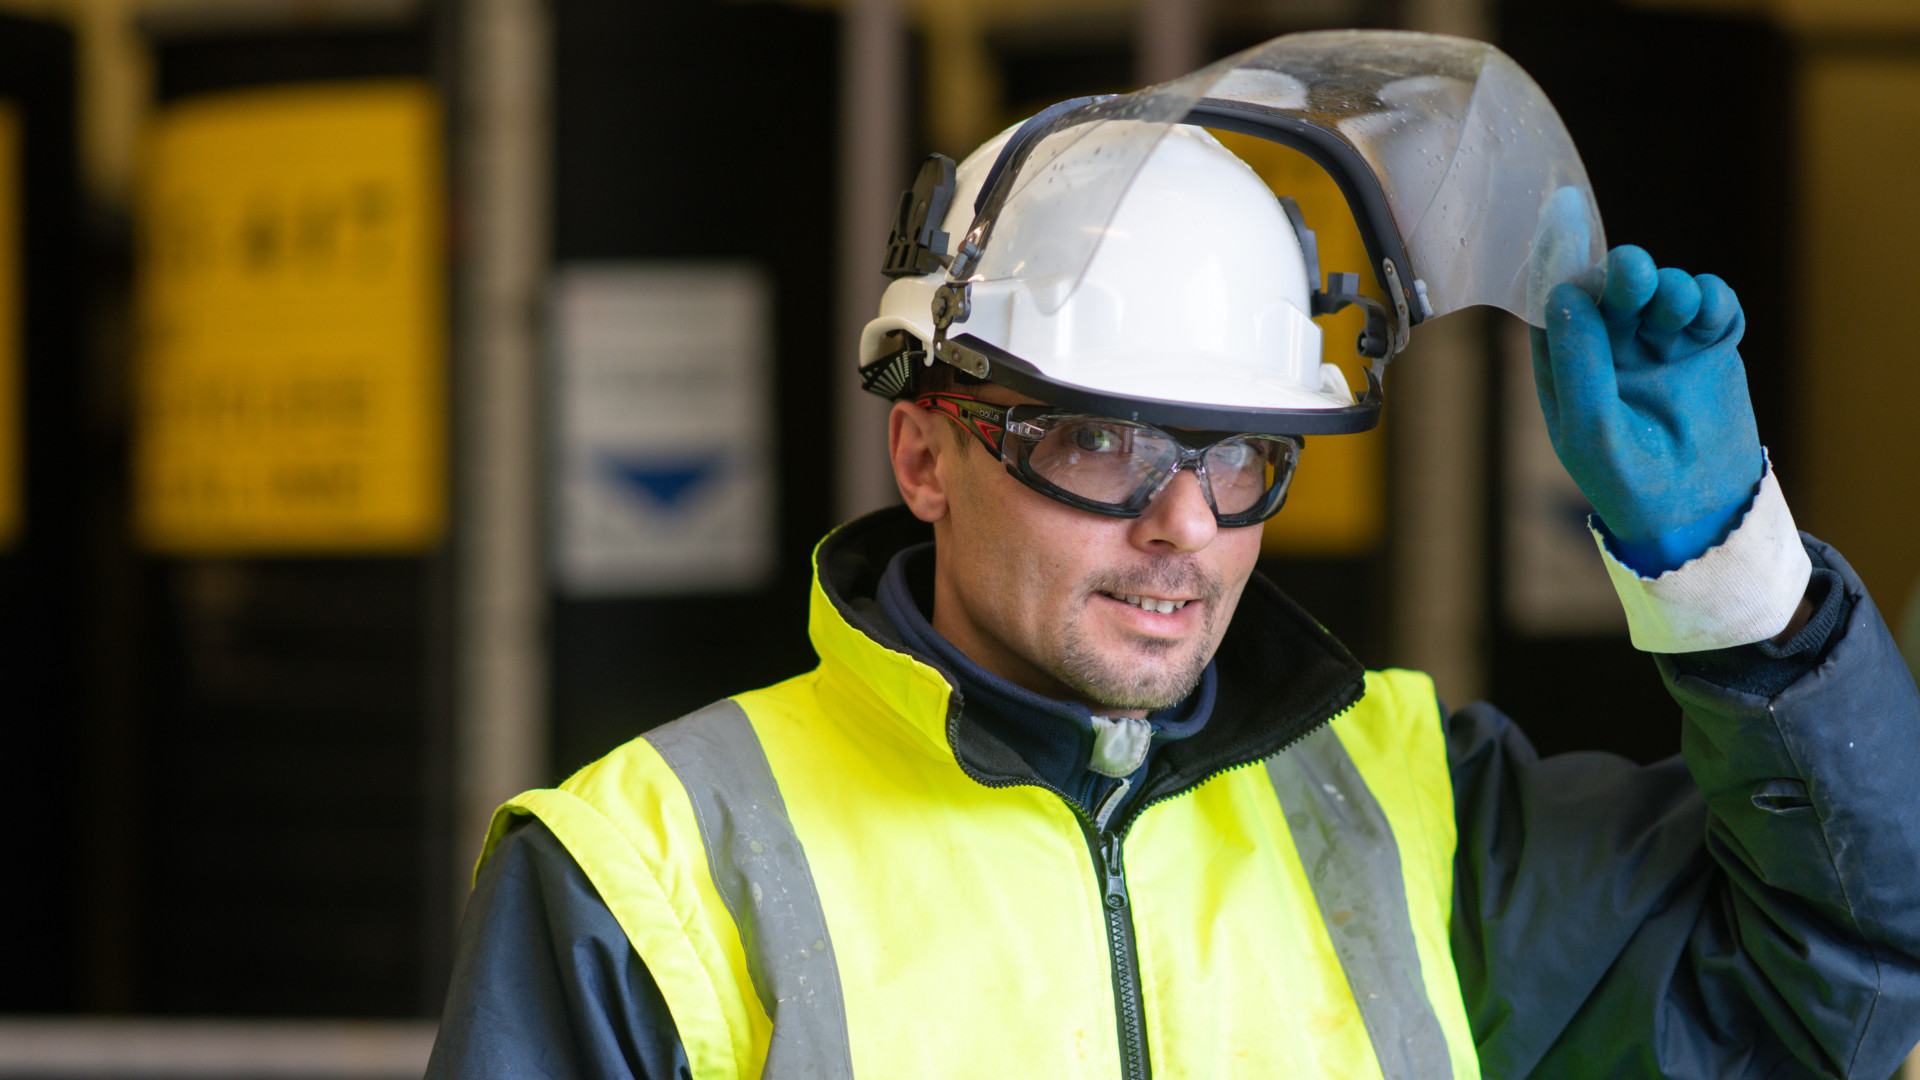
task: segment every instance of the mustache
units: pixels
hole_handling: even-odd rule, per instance
[[[1136,595],[1144,593],[1181,595],[1195,597],[1211,606],[1224,595],[1224,583],[1218,575],[1209,573],[1196,559],[1168,559],[1126,569],[1102,571],[1089,580],[1086,591]]]

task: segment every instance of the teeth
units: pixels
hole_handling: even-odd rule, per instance
[[[1148,598],[1125,594],[1109,594],[1126,603],[1153,612],[1167,614],[1177,611],[1184,607],[1189,601],[1178,601]]]

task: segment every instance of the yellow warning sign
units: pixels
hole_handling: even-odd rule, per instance
[[[1265,525],[1261,547],[1266,555],[1358,556],[1373,552],[1380,544],[1385,518],[1384,433],[1378,428],[1364,434],[1308,438],[1283,511]],[[1296,150],[1254,137],[1215,130],[1220,141],[1247,162],[1277,194],[1289,195],[1299,206],[1308,227],[1315,231],[1321,272],[1350,272],[1360,275],[1362,292],[1376,299],[1383,299],[1352,213],[1334,180],[1319,166]],[[1342,312],[1316,320],[1322,328],[1326,360],[1339,364],[1356,397],[1366,389],[1365,363],[1354,348],[1366,318],[1355,305]]]
[[[17,544],[24,522],[25,422],[21,303],[23,258],[20,112],[16,103],[0,100],[0,550]]]
[[[422,550],[438,541],[445,515],[445,330],[440,117],[434,97],[423,81],[393,80],[240,91],[198,98],[167,108],[152,126],[139,196],[139,332],[134,478],[137,528],[145,548],[171,554],[377,553]]]

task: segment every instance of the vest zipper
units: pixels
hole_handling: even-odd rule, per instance
[[[1238,763],[1208,772],[1199,779],[1183,786],[1177,790],[1148,800],[1132,809],[1113,831],[1118,835],[1123,835],[1146,809],[1184,794],[1224,774],[1261,764],[1267,757]],[[1298,733],[1281,745],[1273,754],[1281,753],[1347,713],[1358,703],[1360,695],[1356,694],[1337,710],[1310,727]]]
[[[956,763],[962,772],[985,787],[1037,786],[1060,797],[1073,812],[1083,829],[1102,888],[1102,901],[1109,947],[1123,1080],[1150,1080],[1151,1072],[1144,1023],[1144,1005],[1121,848],[1122,837],[1145,809],[1190,791],[1225,773],[1257,764],[1271,754],[1211,771],[1173,791],[1135,806],[1113,830],[1096,826],[1067,793],[1045,781],[984,776],[956,753]],[[1280,753],[1352,709],[1362,696],[1364,683],[1356,681],[1333,711],[1287,740],[1272,753]],[[961,715],[957,695],[949,700],[947,725],[948,744],[958,746],[953,732]],[[1105,816],[1118,804],[1109,798]]]
[[[1151,1074],[1144,1022],[1143,997],[1122,854],[1122,834],[1089,828],[1085,830],[1096,869],[1102,881],[1102,896],[1111,964],[1119,1044],[1123,1080],[1149,1080]]]
[[[1150,1080],[1151,1073],[1145,1029],[1143,997],[1129,896],[1125,879],[1122,840],[1126,830],[1145,808],[1174,796],[1167,795],[1135,808],[1119,828],[1111,831],[1080,818],[1102,886],[1102,898],[1111,964],[1123,1080]],[[1357,700],[1357,696],[1319,723],[1287,741],[1282,751],[1350,710]],[[1197,787],[1214,777],[1255,762],[1250,762],[1214,771],[1193,786]],[[1110,797],[1100,817],[1103,825],[1117,801]]]

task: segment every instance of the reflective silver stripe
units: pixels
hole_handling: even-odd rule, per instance
[[[1448,1080],[1453,1075],[1445,1037],[1427,995],[1409,913],[1397,845],[1381,807],[1331,727],[1324,727],[1265,763],[1325,924],[1386,1080]]]
[[[744,711],[731,701],[721,701],[645,735],[689,793],[715,884],[740,931],[754,988],[774,1026],[763,1076],[772,1080],[853,1077],[842,988],[822,908],[805,855],[795,835],[764,752]]]

